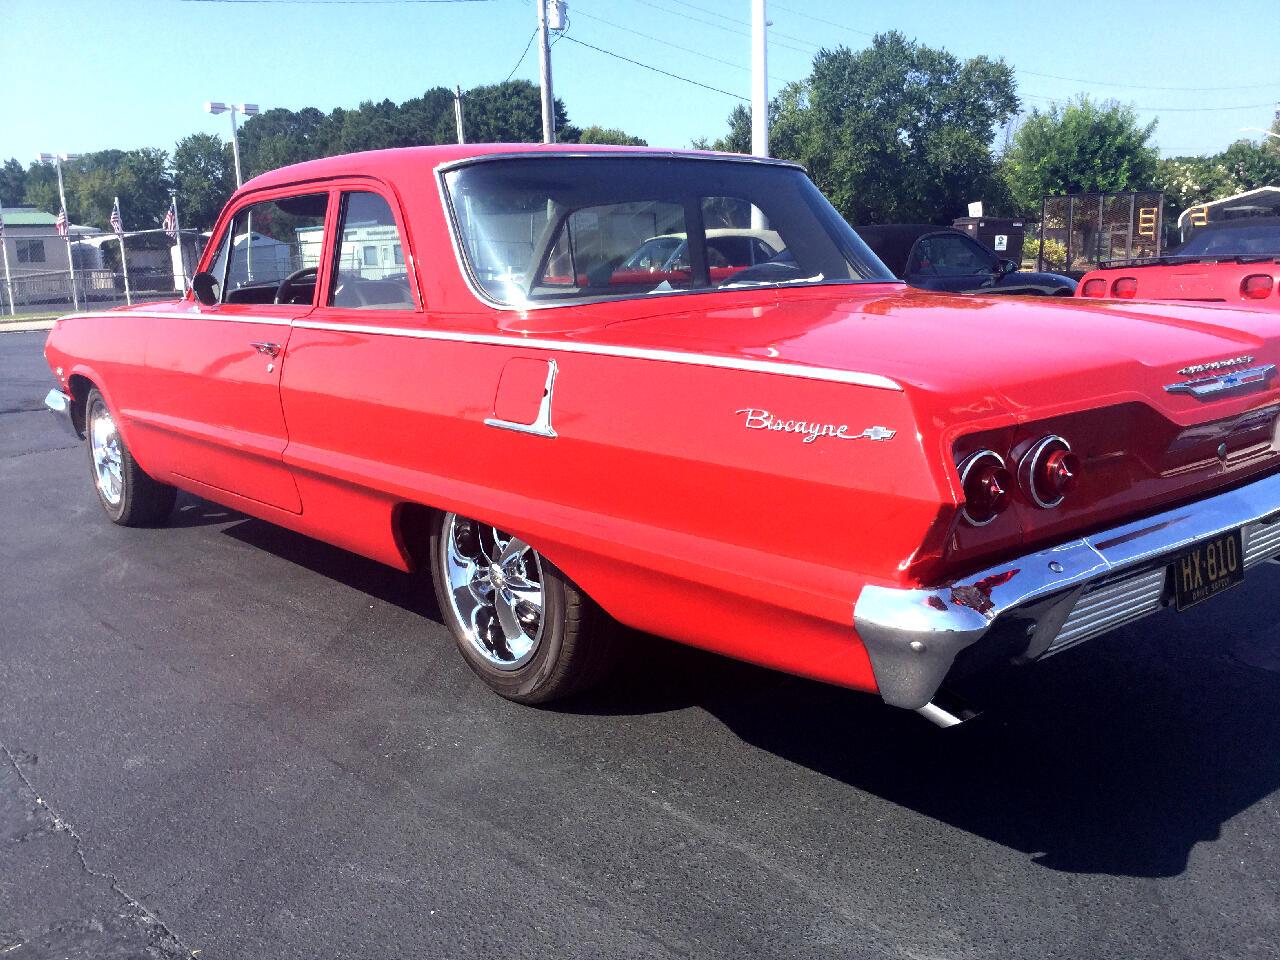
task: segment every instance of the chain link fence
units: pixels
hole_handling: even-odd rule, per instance
[[[1156,257],[1160,255],[1163,212],[1163,194],[1154,190],[1113,194],[1080,194],[1043,197],[1037,265],[1038,270],[1078,275],[1109,261]]]
[[[181,296],[206,239],[196,231],[182,231],[182,259],[180,263],[177,246],[163,230],[125,232],[124,248],[128,269],[121,259],[121,245],[115,234],[74,234],[68,239],[55,232],[36,232],[8,226],[3,239],[9,270],[0,258],[0,314],[27,314],[65,312],[75,309],[101,309],[129,303],[174,299]]]

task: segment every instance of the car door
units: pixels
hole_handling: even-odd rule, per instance
[[[956,292],[970,291],[993,286],[998,277],[996,256],[963,234],[951,232],[939,232],[925,235],[918,239],[908,259],[905,280],[913,286],[934,290]]]
[[[284,460],[295,472],[310,526],[324,530],[326,540],[393,564],[400,562],[400,548],[393,543],[385,499],[369,489],[403,484],[407,468],[419,469],[440,457],[456,412],[438,420],[438,411],[426,412],[433,402],[456,395],[455,381],[468,373],[450,364],[447,346],[422,335],[429,329],[417,280],[412,231],[407,230],[396,193],[388,185],[359,178],[338,181],[331,194],[326,266],[316,308],[294,324],[280,393],[290,433]]]
[[[325,241],[329,192],[313,187],[249,197],[221,221],[221,231],[205,256],[205,270],[214,276],[217,302],[208,305],[192,301],[157,323],[147,341],[147,366],[154,380],[148,420],[170,435],[171,471],[179,477],[295,514],[302,510],[297,486],[282,457],[288,437],[280,396],[281,373],[287,358],[292,321],[312,312]]]

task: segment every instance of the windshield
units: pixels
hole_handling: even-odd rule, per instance
[[[1280,223],[1274,223],[1203,229],[1171,255],[1177,256],[1250,255],[1280,255]]]
[[[892,281],[893,277],[799,170],[781,165],[725,159],[535,155],[469,164],[446,173],[445,183],[459,238],[472,277],[487,296],[505,305],[524,306],[713,289]]]

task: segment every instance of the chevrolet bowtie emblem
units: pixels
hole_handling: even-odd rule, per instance
[[[1246,369],[1167,385],[1163,388],[1168,392],[1189,394],[1199,399],[1211,399],[1227,393],[1264,387],[1276,371],[1276,364],[1266,364]]]

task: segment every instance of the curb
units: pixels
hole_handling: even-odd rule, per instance
[[[0,333],[40,331],[52,329],[57,319],[47,319],[47,320],[0,322]]]

